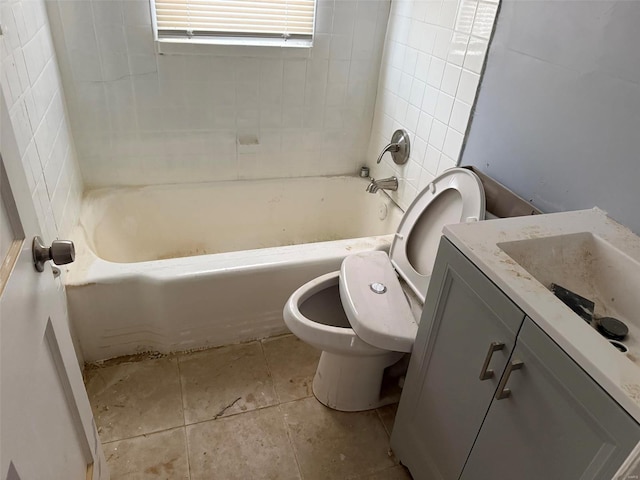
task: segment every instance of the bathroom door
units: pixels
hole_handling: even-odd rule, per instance
[[[109,476],[66,321],[64,295],[57,287],[49,264],[41,274],[33,267],[31,247],[33,237],[40,234],[35,210],[2,93],[0,93],[0,364],[0,480],[107,480]]]

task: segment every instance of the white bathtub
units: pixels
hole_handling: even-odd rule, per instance
[[[224,182],[201,184],[96,190],[85,195],[79,225],[72,236],[77,248],[77,261],[68,266],[65,278],[70,313],[86,360],[92,361],[147,351],[171,352],[240,342],[286,332],[281,313],[285,302],[296,288],[314,277],[338,269],[344,256],[358,251],[388,249],[403,212],[383,193],[372,195],[365,192],[366,180],[355,177],[318,177],[312,178]]]

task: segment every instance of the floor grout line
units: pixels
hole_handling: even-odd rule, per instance
[[[189,480],[191,479],[191,459],[188,439],[186,425],[187,427],[186,416],[186,410],[185,401],[183,380],[180,365],[180,358],[177,356],[176,360],[180,389],[183,423],[182,427],[184,434],[185,447],[186,453],[187,469]]]
[[[177,425],[132,436],[111,440],[107,442],[100,442],[103,445],[125,440],[129,440],[156,434],[183,427],[185,428],[199,425],[205,423],[227,419],[254,412],[261,410],[282,406],[305,400],[313,396],[307,396],[285,402],[262,406],[249,410],[233,413],[217,418],[210,418],[190,423],[186,423],[182,425]]]
[[[268,361],[264,345],[263,340],[259,341],[264,361],[267,368],[268,377],[271,381],[272,387],[278,403],[276,404],[280,405],[281,403],[280,393],[276,387],[272,370],[271,371],[271,366]]]
[[[289,443],[290,448],[297,466],[298,472],[301,480],[304,480],[304,476],[302,470],[294,444],[291,432],[289,427],[286,421],[286,414],[281,410],[279,405],[278,407],[281,413],[281,417]],[[299,399],[299,401],[304,399]],[[292,403],[291,401],[287,403]]]
[[[119,442],[123,440],[131,440],[136,438],[145,437],[159,433],[165,432],[179,428],[184,427],[186,432],[186,427],[191,427],[205,423],[214,422],[228,418],[237,417],[246,413],[251,413],[260,410],[288,405],[305,400],[310,398],[314,398],[312,394],[307,396],[269,405],[265,405],[241,412],[237,412],[217,418],[209,418],[190,423],[185,423],[181,425],[174,425],[174,426],[135,435],[128,437],[117,438],[106,442],[99,442],[103,445],[106,445],[110,443]],[[391,433],[387,429],[383,421],[377,408],[374,408],[376,415],[382,426],[387,436],[391,437]]]
[[[391,432],[389,432],[386,425],[382,418],[379,408],[376,408],[375,411],[378,419],[382,425],[383,428],[388,437],[390,438],[391,434]]]
[[[155,431],[141,434],[112,440],[105,442],[102,441],[100,442],[103,446],[118,442],[137,439],[141,438],[145,438],[152,435],[168,432],[168,431],[180,429],[186,427],[183,425],[174,426]]]
[[[188,473],[189,480],[191,480],[192,473],[191,462],[191,458],[189,444],[189,440],[187,434],[186,425],[181,428],[185,431],[184,432],[185,446],[187,459],[186,457],[187,465],[187,475]]]
[[[186,415],[185,413],[186,407],[185,407],[184,388],[182,376],[179,359],[176,359],[177,368],[178,374],[178,378],[180,387],[181,405],[182,409],[183,425],[184,427],[187,423],[186,422]]]

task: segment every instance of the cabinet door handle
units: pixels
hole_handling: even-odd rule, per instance
[[[490,364],[492,358],[493,352],[501,350],[504,348],[505,344],[500,342],[491,342],[490,346],[482,367],[479,377],[480,381],[486,380],[492,378],[494,375],[494,371],[488,368]]]
[[[499,384],[495,397],[496,400],[504,399],[509,397],[511,393],[510,389],[505,387],[512,371],[521,369],[525,363],[519,360],[514,360],[508,365],[506,370]]]

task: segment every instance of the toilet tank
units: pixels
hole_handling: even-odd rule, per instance
[[[542,214],[542,212],[524,199],[493,178],[485,174],[473,166],[464,166],[461,167],[472,171],[479,177],[483,185],[485,191],[486,209],[486,219],[497,218],[503,218]]]

